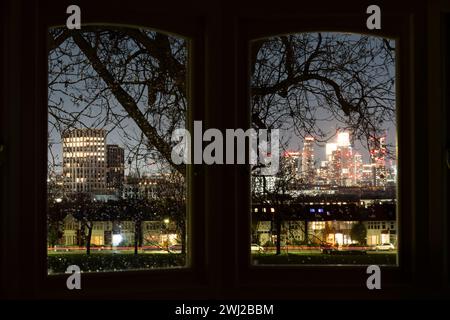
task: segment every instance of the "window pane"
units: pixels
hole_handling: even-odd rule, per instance
[[[262,174],[261,163],[253,167],[251,180],[252,190],[252,238],[251,251],[253,264],[365,264],[397,265],[397,235],[396,200],[397,174],[395,78],[395,41],[378,37],[344,33],[325,32],[285,35],[253,41],[251,48],[251,92],[252,126],[261,129],[280,129],[280,164],[277,173],[269,175]]]
[[[177,267],[186,266],[186,169],[184,165],[176,165],[171,162],[171,136],[173,128],[185,128],[188,102],[186,87],[188,44],[186,39],[152,31],[135,28],[84,26],[82,30],[69,32],[64,28],[49,29],[48,78],[48,175],[47,179],[48,199],[48,274],[63,273],[70,264],[78,265],[83,272],[90,272]]]

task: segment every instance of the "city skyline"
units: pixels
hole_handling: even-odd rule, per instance
[[[106,134],[105,139],[107,145],[116,145],[123,149],[124,149],[125,175],[129,175],[136,172],[136,167],[141,174],[154,174],[160,172],[160,168],[158,163],[148,161],[145,165],[145,160],[140,162],[140,167],[133,165],[134,170],[130,170],[131,165],[129,163],[131,159],[129,156],[130,153],[127,149],[131,147],[122,142],[124,141],[118,142],[120,135],[117,128],[117,130],[113,130]],[[53,166],[53,173],[58,174],[62,174],[64,165],[63,162],[63,133],[58,140],[57,136],[54,132],[51,145],[49,145],[48,156],[49,165]],[[320,166],[320,162],[326,160],[327,156],[327,146],[332,144],[333,138],[337,139],[339,132],[348,132],[343,130],[341,130],[336,132],[326,143],[322,142],[313,141],[314,157],[315,161],[314,166]],[[300,137],[294,136],[292,137],[296,138],[291,140],[287,148],[283,150],[279,154],[297,152],[301,152],[304,145],[304,140],[302,141]],[[352,146],[353,150],[361,154],[363,162],[370,162],[370,152],[361,140],[355,140]],[[396,148],[395,139],[393,144],[388,142],[392,140],[392,130],[386,129],[386,140],[385,142],[389,151],[389,154],[392,154]],[[50,164],[51,159],[61,159],[54,164]],[[93,129],[95,128],[84,127],[86,128],[76,128],[71,130],[82,129]],[[395,164],[396,159],[389,158],[392,164]],[[106,129],[95,129],[96,130],[104,130],[106,133]],[[351,136],[349,132],[349,140],[351,140]],[[51,170],[49,170],[48,174],[52,174]]]
[[[344,186],[386,186],[388,182],[396,184],[396,165],[389,159],[386,144],[386,135],[380,136],[377,140],[373,139],[371,149],[369,150],[370,158],[368,161],[363,160],[361,153],[352,147],[350,136],[349,132],[342,131],[337,134],[335,141],[328,142],[325,147],[325,159],[316,159],[314,149],[314,137],[305,137],[302,151],[288,151],[284,152],[282,161],[284,161],[288,170],[287,174],[300,180],[305,184],[326,184]]]

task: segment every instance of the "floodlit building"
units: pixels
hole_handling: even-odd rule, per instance
[[[298,152],[288,151],[283,154],[283,156],[281,160],[281,169],[283,173],[284,174],[292,178],[299,178],[300,176],[302,165],[302,156],[301,152]]]
[[[396,221],[390,220],[392,221],[365,221],[364,224],[367,230],[367,245],[371,246],[386,243],[390,243],[397,247],[397,230]]]
[[[363,164],[362,156],[361,154],[356,152],[354,155],[353,161],[352,176],[352,185],[354,186],[359,186],[362,178]]]
[[[107,168],[106,149],[106,131],[103,129],[94,129],[89,128],[85,129],[77,129],[67,130],[62,134],[63,154],[63,174],[64,178],[63,183],[65,191],[69,193],[75,192],[98,193],[104,193],[106,189],[106,172]]]
[[[385,186],[387,181],[388,176],[388,172],[386,166],[386,157],[387,153],[386,142],[386,138],[387,137],[383,136],[376,139],[371,139],[370,142],[371,147],[370,148],[370,155],[372,163],[374,167],[374,186]]]

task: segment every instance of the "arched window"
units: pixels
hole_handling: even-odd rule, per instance
[[[367,230],[370,221],[379,221],[386,227],[386,221],[396,223],[397,159],[396,92],[395,88],[396,66],[395,40],[375,36],[334,32],[309,32],[281,35],[252,41],[250,52],[251,81],[250,86],[252,127],[259,129],[279,130],[279,150],[271,150],[270,167],[274,164],[273,154],[278,154],[279,162],[271,174],[263,173],[266,166],[258,164],[252,167],[252,205],[270,205],[275,207],[271,214],[252,214],[252,242],[264,248],[252,246],[253,262],[259,264],[367,264],[396,265],[397,233],[384,227],[375,232]],[[312,228],[315,222],[324,222],[323,229]]]

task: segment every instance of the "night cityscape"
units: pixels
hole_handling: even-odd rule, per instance
[[[429,302],[446,302],[450,297],[450,191],[450,1],[442,0],[316,1],[130,1],[0,0],[1,30],[0,139],[0,301],[11,307],[12,316],[29,310],[35,315],[65,317],[79,313],[81,318],[111,317],[162,319],[304,319],[309,312],[320,318],[394,316],[386,302],[404,317],[424,300],[428,318],[438,309]],[[24,309],[13,301],[32,302]]]
[[[279,172],[272,176],[262,176],[256,171],[252,176],[252,241],[250,249],[256,262],[261,264],[267,256],[285,253],[331,254],[342,256],[345,264],[346,254],[361,255],[383,252],[390,253],[382,257],[385,264],[396,264],[395,254],[397,243],[396,199],[396,167],[387,149],[384,135],[373,142],[370,151],[370,163],[363,163],[361,154],[351,146],[349,132],[342,131],[337,134],[336,141],[327,143],[325,149],[325,160],[315,159],[314,138],[305,137],[301,151],[287,151],[282,154]],[[62,135],[63,171],[48,178],[50,208],[59,208],[59,221],[55,221],[56,230],[49,228],[49,254],[69,252],[104,252],[174,254],[185,253],[181,238],[185,233],[180,227],[179,219],[185,220],[185,201],[184,188],[177,188],[174,183],[184,183],[184,178],[174,182],[173,174],[165,173],[139,176],[131,174],[125,175],[125,149],[117,145],[108,144],[105,129],[70,129]],[[180,204],[180,215],[174,215],[169,206],[161,204],[161,197],[168,195],[167,190],[172,190]],[[84,201],[95,207],[101,204],[89,219],[73,209]],[[139,220],[126,207],[141,210]]]
[[[396,166],[389,159],[384,136],[373,142],[370,151],[370,164],[363,163],[361,154],[352,148],[348,131],[337,133],[337,141],[326,144],[325,160],[319,162],[314,159],[314,137],[305,137],[302,151],[288,151],[283,154],[280,173],[274,176],[261,176],[255,173],[252,178],[252,187],[254,202],[252,210],[253,224],[253,252],[274,252],[280,254],[283,250],[288,252],[303,251],[317,251],[343,254],[347,253],[360,254],[380,250],[395,252],[397,242],[396,203]],[[395,259],[388,262],[395,264]],[[280,236],[279,246],[277,240]]]

